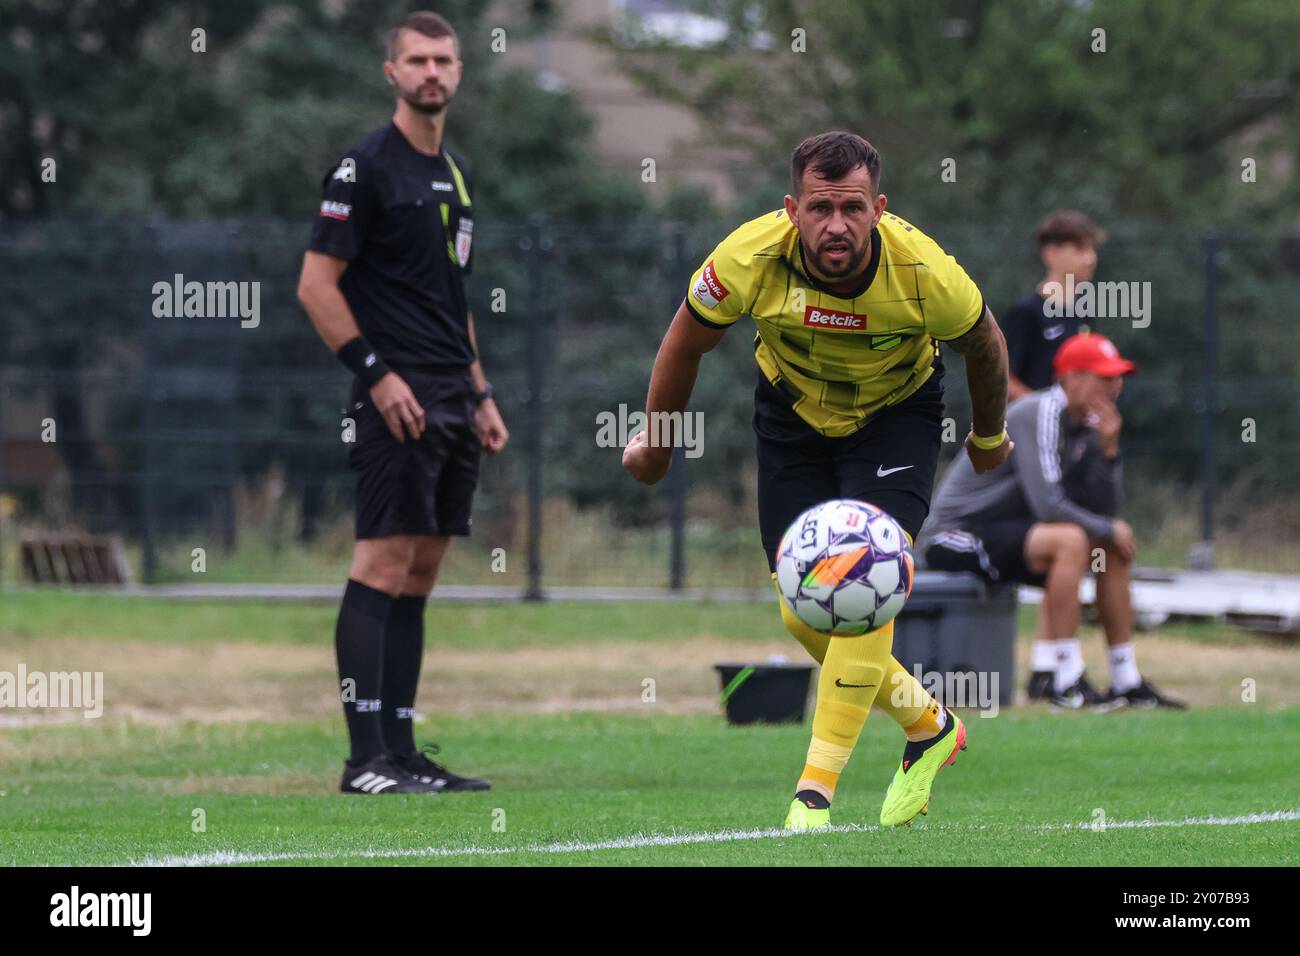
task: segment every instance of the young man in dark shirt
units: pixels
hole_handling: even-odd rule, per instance
[[[1067,290],[1092,279],[1096,268],[1098,247],[1105,241],[1105,232],[1084,213],[1074,210],[1061,210],[1048,214],[1035,232],[1046,274],[1032,294],[1009,308],[1002,320],[1010,367],[1009,400],[1013,401],[1033,391],[1053,385],[1053,358],[1062,342],[1087,328],[1085,322],[1077,316],[1066,314],[1064,299]]]
[[[472,267],[473,205],[470,171],[442,144],[447,110],[462,73],[456,33],[441,15],[423,12],[408,15],[391,35],[383,72],[398,96],[393,121],[360,141],[326,174],[319,214],[302,270],[298,296],[321,337],[355,375],[347,414],[356,421],[349,462],[357,474],[356,546],[336,628],[336,651],[351,750],[340,785],[344,793],[368,794],[489,789],[486,781],[455,775],[415,748],[412,723],[424,643],[423,612],[451,536],[468,535],[480,452],[499,453],[509,437],[478,360],[473,320],[468,312],[463,280]]]

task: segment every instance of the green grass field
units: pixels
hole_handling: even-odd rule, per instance
[[[331,607],[195,604],[9,593],[0,616],[0,669],[104,669],[108,704],[100,720],[12,720],[0,730],[0,865],[101,865],[151,862],[430,865],[944,865],[1231,865],[1300,863],[1300,796],[1295,785],[1295,745],[1300,736],[1293,649],[1238,635],[1223,645],[1201,632],[1144,636],[1142,655],[1161,669],[1162,685],[1198,703],[1190,713],[1053,714],[1024,706],[987,719],[969,712],[970,749],[939,777],[929,817],[903,831],[876,829],[881,797],[902,751],[899,730],[879,713],[870,721],[836,798],[836,832],[794,836],[777,833],[807,742],[807,726],[730,728],[719,714],[709,660],[796,651],[766,607],[687,605],[442,605],[431,611],[420,738],[437,740],[450,767],[491,777],[491,793],[367,800],[334,793],[347,743],[332,697]],[[1259,675],[1258,703],[1245,704],[1233,695],[1243,673]],[[656,702],[641,700],[644,675],[657,680]]]

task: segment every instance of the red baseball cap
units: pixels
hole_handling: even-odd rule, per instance
[[[1091,333],[1080,333],[1069,338],[1061,344],[1053,359],[1053,368],[1056,375],[1079,371],[1089,372],[1104,377],[1112,377],[1134,373],[1137,369],[1135,363],[1122,357],[1114,344],[1103,336]]]

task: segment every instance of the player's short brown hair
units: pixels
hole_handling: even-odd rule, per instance
[[[459,38],[449,21],[438,13],[430,11],[416,11],[407,15],[387,36],[387,57],[390,61],[396,59],[398,53],[400,32],[404,29],[411,30],[432,38],[450,37],[453,41],[456,56],[459,57]]]
[[[833,181],[842,179],[855,169],[865,166],[871,178],[874,191],[879,193],[881,164],[880,154],[869,142],[859,135],[845,131],[829,131],[805,139],[795,149],[792,157],[791,168],[794,195],[799,196],[802,177],[807,169],[811,169],[826,179]]]
[[[1105,242],[1106,232],[1082,211],[1065,209],[1051,212],[1040,223],[1036,231],[1036,239],[1040,249],[1046,245],[1070,243],[1096,247]]]

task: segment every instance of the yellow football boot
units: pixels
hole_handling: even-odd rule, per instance
[[[909,742],[905,747],[903,760],[892,781],[882,806],[880,822],[884,826],[897,826],[909,824],[916,816],[927,812],[933,783],[940,769],[954,763],[959,751],[966,749],[967,733],[964,723],[948,709],[948,722],[943,731],[931,740],[918,743]]]

